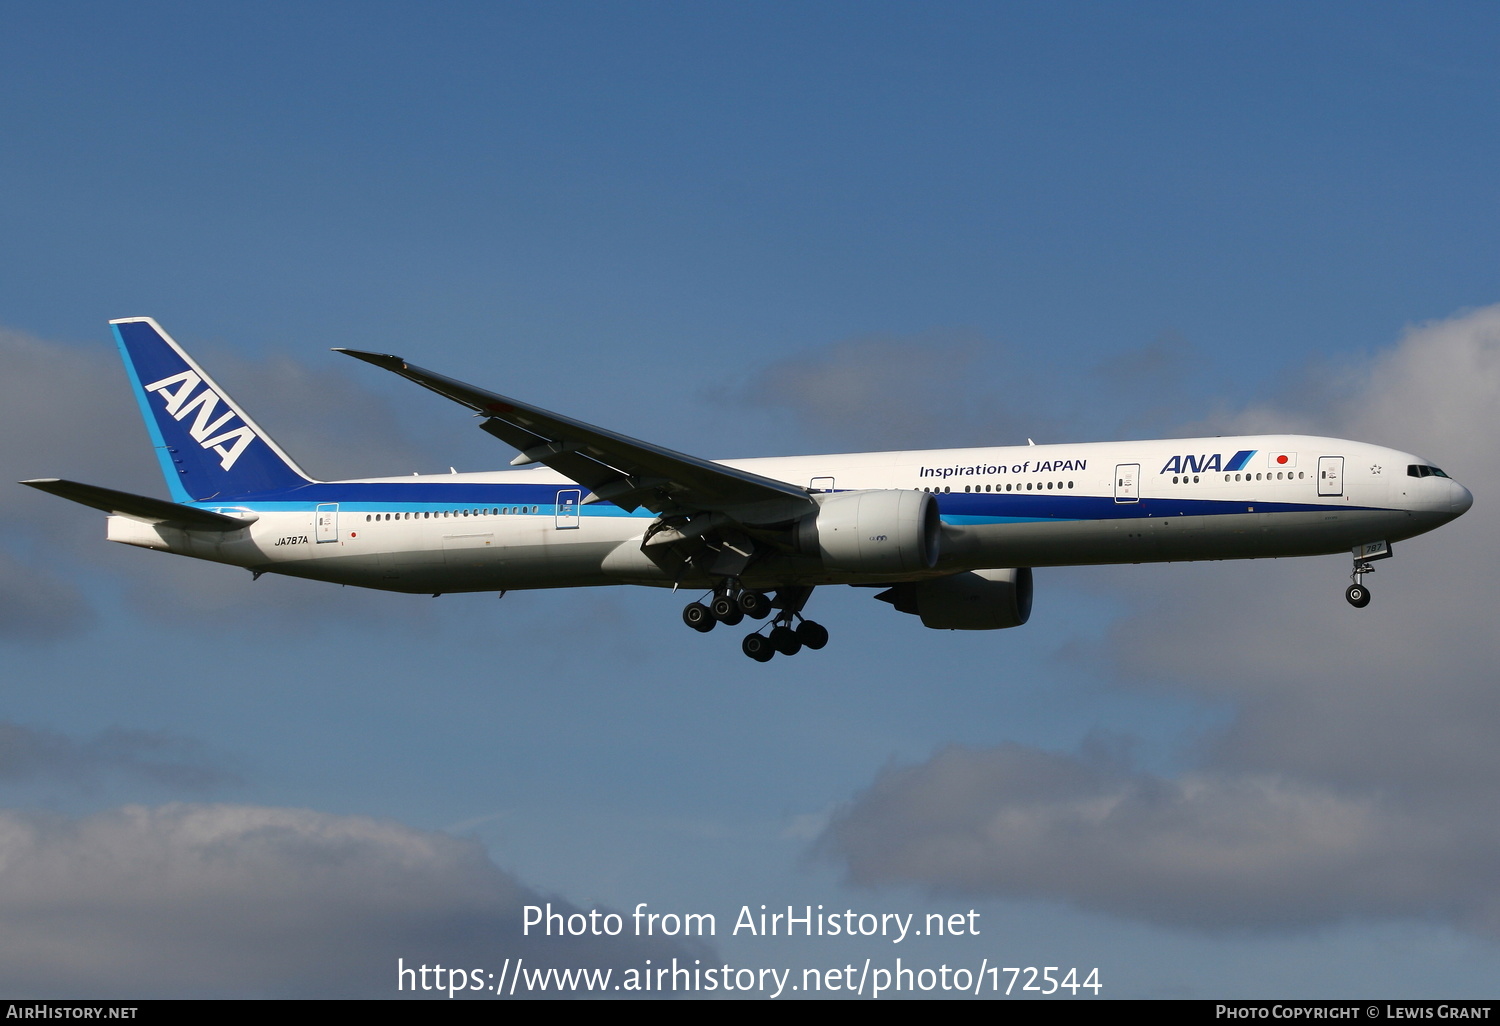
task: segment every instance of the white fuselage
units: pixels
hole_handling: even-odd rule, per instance
[[[1255,436],[828,455],[721,461],[726,465],[810,489],[816,496],[860,490],[934,491],[943,522],[938,562],[932,570],[900,576],[909,580],[975,569],[1308,555],[1344,551],[1374,541],[1394,542],[1433,529],[1461,514],[1473,501],[1467,489],[1439,473],[1415,477],[1408,467],[1431,467],[1420,457],[1371,444],[1308,436]],[[707,585],[709,579],[689,566],[671,575],[641,553],[642,538],[656,517],[643,509],[630,514],[606,502],[582,504],[587,492],[550,469],[316,483],[272,501],[192,505],[246,518],[246,529],[224,533],[154,525],[119,515],[109,518],[110,539],[270,572],[401,592],[462,592],[616,584]],[[830,570],[815,556],[780,552],[757,562],[742,576],[746,586],[883,582],[899,579]]]

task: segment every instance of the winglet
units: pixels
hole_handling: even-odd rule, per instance
[[[391,371],[399,373],[407,368],[406,362],[403,358],[388,354],[382,354],[337,347],[331,351],[343,354]]]

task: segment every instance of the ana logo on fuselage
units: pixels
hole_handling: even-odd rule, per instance
[[[190,370],[168,377],[144,386],[146,392],[159,394],[165,401],[165,411],[178,421],[182,421],[196,409],[196,415],[187,432],[205,450],[211,449],[220,455],[221,468],[228,471],[254,439],[254,432],[246,425],[224,431],[227,424],[237,416],[232,409],[226,409],[222,416],[213,419],[222,398],[210,388],[205,387],[194,395],[202,381],[198,374]]]
[[[1246,465],[1257,450],[1240,450],[1228,458],[1220,454],[1194,455],[1175,455],[1168,460],[1159,473],[1192,474],[1212,471],[1230,473],[1240,470]]]

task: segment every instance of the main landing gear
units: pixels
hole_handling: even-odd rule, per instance
[[[746,616],[760,621],[772,616],[768,632],[764,627],[747,636],[742,643],[742,649],[747,656],[759,662],[769,661],[778,653],[789,656],[796,654],[804,648],[815,650],[823,648],[830,638],[826,628],[801,616],[801,611],[812,591],[811,587],[778,588],[773,599],[763,592],[742,589],[736,581],[727,581],[717,587],[711,602],[694,602],[685,607],[682,614],[685,624],[705,634],[721,623],[730,626],[738,625]]]

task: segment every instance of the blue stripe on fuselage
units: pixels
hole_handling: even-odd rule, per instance
[[[458,482],[313,482],[298,488],[217,498],[212,502],[199,502],[205,506],[239,504],[268,509],[278,503],[288,503],[297,508],[332,502],[353,504],[380,503],[411,505],[492,505],[553,503],[559,492],[588,492],[576,484],[525,484]]]
[[[1171,496],[1141,499],[1123,504],[1110,496],[1021,493],[935,493],[943,521],[956,525],[1019,522],[1128,520],[1180,516],[1206,516],[1319,511],[1328,509],[1361,510],[1382,508],[1321,503],[1270,501],[1263,499],[1207,499]],[[313,483],[286,491],[190,504],[207,509],[241,506],[264,512],[309,511],[319,504],[336,503],[350,512],[434,512],[482,507],[537,507],[537,515],[554,515],[559,492],[581,490],[566,484],[518,484],[471,482],[415,482]],[[643,508],[630,513],[606,501],[577,508],[581,516],[654,518],[655,514]]]
[[[1121,503],[1108,496],[1012,493],[946,494],[936,496],[943,521],[954,524],[973,524],[1046,521],[1051,520],[1091,521],[1127,520],[1164,517],[1240,515],[1248,512],[1261,513],[1309,512],[1329,509],[1330,505],[1317,503],[1267,501],[1263,499],[1203,499],[1183,497],[1143,498],[1133,502]],[[1343,510],[1379,509],[1375,507],[1351,506],[1341,500],[1336,508]]]

